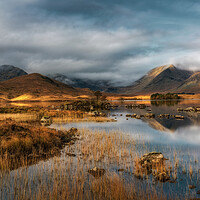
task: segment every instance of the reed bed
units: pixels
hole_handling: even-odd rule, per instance
[[[115,200],[134,199],[156,199],[183,199],[174,195],[167,195],[163,192],[162,187],[155,187],[150,176],[147,175],[143,180],[137,176],[136,171],[140,167],[138,161],[141,155],[148,151],[144,145],[142,151],[138,148],[138,142],[134,138],[119,131],[113,131],[109,132],[96,130],[94,131],[83,129],[80,131],[79,138],[75,143],[70,143],[61,151],[61,156],[53,158],[47,161],[40,162],[27,168],[25,167],[17,170],[5,172],[0,172],[0,198],[3,199],[57,199],[62,200],[67,199],[71,200],[82,199],[91,199],[104,200],[111,199]],[[178,161],[176,152],[174,154],[173,164],[170,160],[168,164],[153,170],[170,170],[170,176],[176,173],[176,169],[181,165]],[[96,177],[88,172],[92,169],[95,167],[105,170],[105,174],[101,176]]]
[[[22,165],[23,167],[27,163],[31,162],[36,159],[41,158],[46,158],[53,155],[58,154],[65,144],[68,143],[75,139],[76,129],[71,129],[68,131],[60,131],[53,129],[51,129],[33,124],[26,123],[22,122],[17,122],[11,119],[8,119],[4,121],[0,121],[0,170],[13,169]]]
[[[12,119],[19,122],[24,121],[34,121],[38,119],[37,115],[36,114],[26,113],[18,113],[14,114],[8,113],[3,113],[5,114],[0,114],[0,120]]]
[[[76,117],[63,116],[65,117],[53,117],[53,122],[58,123],[63,123],[78,122],[115,122],[116,120],[110,118],[104,117],[95,117],[89,116],[81,118],[79,117],[74,118]]]

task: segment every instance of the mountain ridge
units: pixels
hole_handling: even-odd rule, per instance
[[[17,77],[24,75],[27,75],[27,72],[26,72],[20,68],[10,65],[1,65],[0,68],[0,81],[4,81]]]
[[[179,69],[175,67],[175,66],[171,64],[172,65],[167,65],[159,67],[157,67],[151,70],[145,75],[141,78],[133,83],[132,85],[118,89],[118,93],[127,94],[150,94],[158,92],[163,92],[161,93],[167,92],[176,91],[177,86],[178,87],[191,76],[195,73],[194,72],[186,70]]]
[[[86,94],[91,94],[91,91],[77,88],[73,88],[73,87],[60,82],[52,79],[46,76],[42,75],[38,73],[34,73],[26,75],[25,75],[13,78],[13,79],[8,80],[0,82],[1,95],[5,95],[3,96],[8,99],[13,99],[18,97],[22,95],[29,95],[34,98],[40,98],[41,96],[45,96],[62,97],[66,95],[76,96]]]
[[[71,85],[72,87],[79,88],[86,88],[90,89],[94,91],[98,90],[102,91],[102,92],[107,90],[111,85],[109,81],[101,80],[97,80],[85,79],[69,77],[65,75],[57,73],[55,74],[48,74],[47,76],[51,78],[64,83],[67,84]]]
[[[68,94],[74,96],[79,95],[90,94],[94,93],[90,90],[96,91],[97,90],[108,93],[112,94],[116,93],[118,95],[150,95],[153,93],[166,93],[170,92],[177,93],[200,93],[200,72],[195,72],[187,70],[180,69],[171,64],[169,65],[165,65],[158,67],[152,69],[139,79],[128,86],[124,87],[114,87],[111,85],[111,81],[94,80],[86,79],[80,79],[60,74],[53,74],[46,76],[36,73],[28,74],[24,71],[19,68],[9,65],[4,65],[0,66],[0,71],[8,71],[13,69],[20,73],[15,74],[11,74],[15,77],[8,80],[0,81],[0,94],[6,96],[15,98],[20,95],[26,94],[30,94],[37,97],[37,96],[52,95],[61,97]]]

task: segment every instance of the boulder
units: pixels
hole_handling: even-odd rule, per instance
[[[188,185],[189,189],[195,189],[197,187],[194,185],[189,185],[189,187]]]
[[[138,164],[142,167],[138,167],[138,165],[136,165],[136,169],[134,173],[134,174],[137,178],[141,178],[145,176],[143,175],[148,175],[152,174],[154,178],[158,181],[163,182],[170,181],[170,179],[169,170],[166,169],[164,160],[165,161],[166,160],[161,152],[151,152],[149,153],[144,155],[139,159]]]
[[[137,114],[135,113],[131,115],[131,118],[136,118]]]
[[[157,180],[161,182],[165,182],[170,180],[170,176],[165,172],[162,172],[158,173],[155,175],[154,176]]]
[[[105,173],[105,169],[101,168],[93,167],[95,168],[93,168],[89,170],[88,169],[88,173],[92,175],[96,178],[98,178],[104,175]]]
[[[160,118],[165,118],[165,114],[161,114],[156,117]]]
[[[175,115],[175,118],[181,120],[185,119],[184,118],[184,116],[180,115]]]
[[[145,116],[145,118],[155,118],[155,114],[151,113],[146,113]]]
[[[145,154],[140,158],[139,162],[142,166],[144,165],[148,165],[152,167],[152,165],[162,163],[164,159],[164,157],[162,153],[160,152],[151,152],[147,154]]]
[[[187,107],[187,109],[186,107],[184,111],[187,112],[194,112],[195,110],[195,108],[193,107]]]
[[[136,115],[136,119],[141,119],[141,116],[140,115]]]
[[[182,112],[183,110],[183,108],[179,108],[181,107],[177,108],[177,112]]]

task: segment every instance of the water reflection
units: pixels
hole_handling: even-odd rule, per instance
[[[183,111],[188,107],[199,107],[200,105],[200,100],[184,100],[180,101],[150,101],[146,109],[140,109],[136,106],[131,109],[127,109],[119,108],[118,112],[128,112],[126,113],[131,114],[135,113],[142,116],[149,112],[154,113],[156,117],[155,118],[154,120],[141,118],[143,119],[142,120],[146,122],[153,128],[162,131],[169,131],[174,132],[178,129],[182,127],[195,125],[196,126],[200,126],[200,112],[187,112]],[[177,115],[183,116],[184,120],[180,120],[175,118],[176,114]],[[157,116],[161,114],[165,115],[169,115],[171,117],[159,117]],[[129,104],[137,105],[140,102],[129,102]],[[180,107],[184,110],[180,112],[177,110]]]
[[[180,100],[165,101],[160,100],[158,101],[151,101],[151,105],[154,106],[161,106],[165,105],[170,106],[178,105],[180,102]]]
[[[200,126],[188,126],[186,127],[182,127],[178,129],[174,132],[175,133],[171,135],[171,138],[174,140],[181,140],[183,142],[196,145],[200,145]]]
[[[139,140],[149,142],[153,144],[196,144],[196,145],[200,144],[200,113],[190,112],[178,112],[177,108],[181,106],[184,109],[190,106],[200,106],[200,101],[194,101],[190,104],[180,101],[172,101],[163,103],[163,101],[158,105],[153,103],[148,105],[145,109],[141,109],[140,106],[127,107],[123,105],[117,108],[112,110],[108,113],[111,118],[116,118],[118,122],[112,123],[98,123],[92,122],[61,124],[65,128],[69,128],[73,126],[80,129],[83,128],[96,129],[109,131],[114,130],[119,130],[126,133],[129,133]],[[151,119],[141,117],[141,119],[127,118],[126,115],[132,115],[135,113],[141,116],[145,116],[145,114],[150,112],[155,114],[155,118]],[[173,116],[178,115],[184,116],[184,120],[178,120]],[[165,114],[170,115],[170,117],[159,118],[158,115]],[[134,101],[132,102],[129,101],[128,103],[137,105],[139,102]],[[54,124],[50,127],[58,127],[58,124]]]

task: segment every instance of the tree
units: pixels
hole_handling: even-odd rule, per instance
[[[95,91],[94,94],[96,97],[97,105],[99,102],[99,100],[102,95],[102,92],[98,90],[99,91]]]

